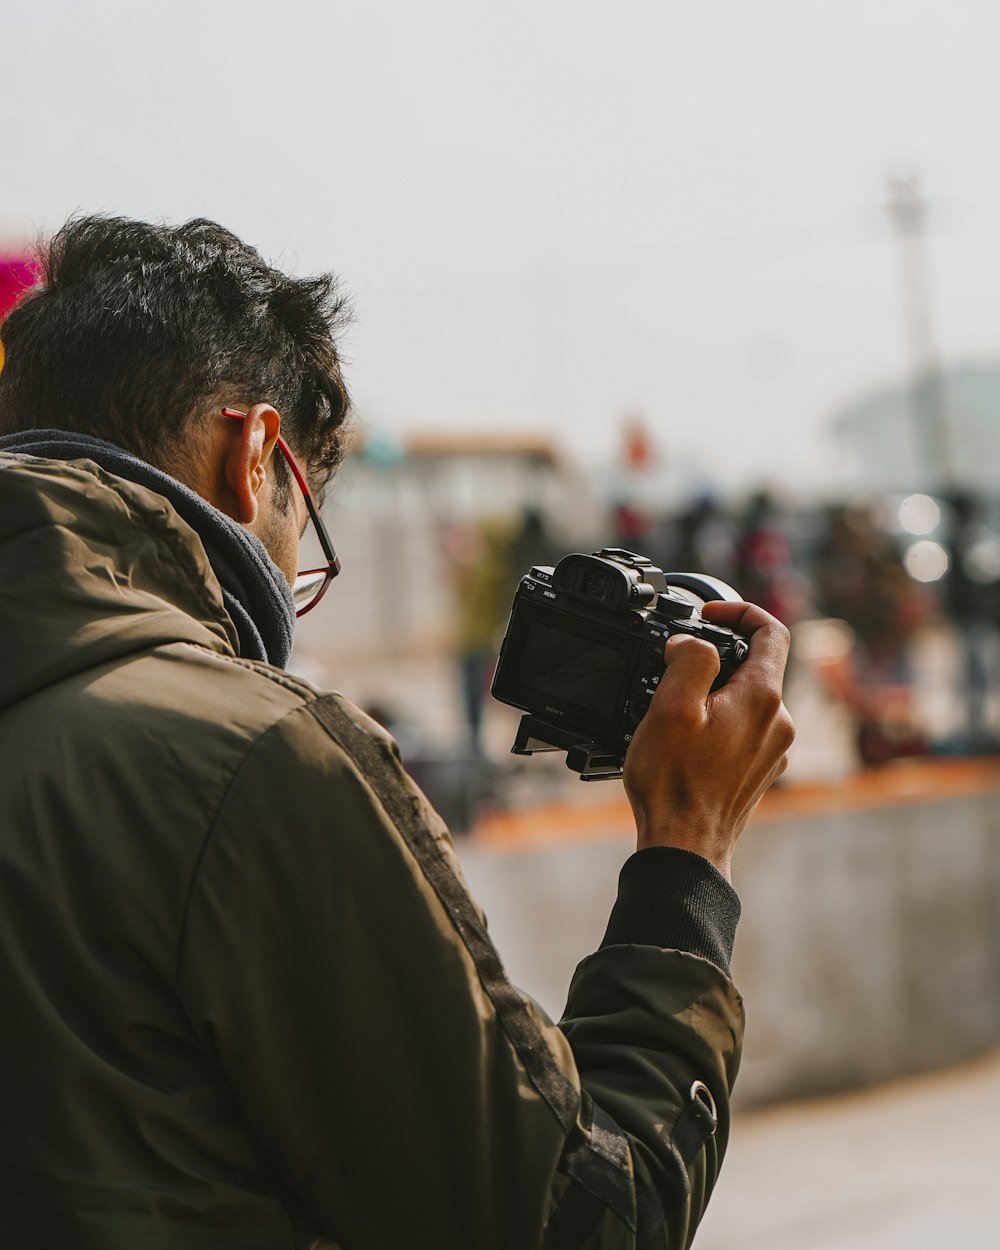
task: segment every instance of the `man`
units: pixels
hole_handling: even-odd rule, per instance
[[[344,308],[330,279],[291,280],[222,228],[202,220],[176,228],[86,217],[67,224],[44,252],[41,280],[4,323],[0,403],[0,618],[5,660],[0,678],[0,901],[5,935],[0,956],[0,1243],[13,1248],[441,1250],[687,1246],[716,1179],[726,1140],[743,1017],[727,968],[739,905],[727,879],[734,843],[766,787],[781,772],[792,732],[779,693],[788,635],[767,614],[746,605],[713,605],[707,614],[752,635],[750,657],[725,688],[708,694],[719,665],[714,647],[694,640],[670,644],[666,675],[628,754],[626,787],[636,815],[639,851],[626,863],[604,944],[579,966],[558,1028],[510,986],[461,880],[446,830],[399,767],[391,740],[351,704],[283,673],[292,638],[298,540],[312,512],[301,487],[320,489],[341,457],[347,400],[334,338]],[[307,596],[323,593],[337,564],[329,546],[327,567],[305,579]]]

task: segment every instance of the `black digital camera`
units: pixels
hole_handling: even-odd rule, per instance
[[[719,651],[722,667],[713,689],[724,683],[746,656],[749,643],[732,629],[703,621],[698,608],[707,600],[741,600],[733,588],[705,574],[665,573],[645,557],[617,548],[606,548],[591,555],[568,554],[554,566],[534,566],[518,586],[492,685],[494,698],[525,711],[513,749],[515,755],[565,749],[568,765],[586,780],[621,777],[625,753],[664,672],[664,643],[671,634],[684,633],[711,641]]]

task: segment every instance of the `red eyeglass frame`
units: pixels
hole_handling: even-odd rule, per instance
[[[318,605],[332,581],[341,571],[341,564],[319,511],[315,504],[309,485],[288,445],[279,433],[275,441],[303,495],[309,517],[316,531],[324,555],[328,563],[320,568],[298,571],[296,579],[324,575],[324,580],[315,594],[304,607],[296,610],[296,616],[301,617]],[[229,408],[221,408],[222,415],[237,420],[246,420],[248,414]]]

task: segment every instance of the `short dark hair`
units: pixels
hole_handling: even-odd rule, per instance
[[[193,418],[207,416],[213,404],[270,402],[281,412],[283,437],[306,461],[318,487],[327,482],[344,455],[349,401],[337,341],[351,314],[334,274],[295,279],[266,264],[257,251],[214,222],[200,218],[175,227],[101,215],[71,218],[39,251],[40,279],[0,325],[5,358],[0,373],[0,434],[51,427],[91,434],[113,442],[168,470],[185,460],[187,427]]]

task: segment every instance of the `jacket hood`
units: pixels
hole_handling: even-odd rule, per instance
[[[193,642],[224,654],[236,655],[239,645],[236,629],[223,604],[222,592],[200,539],[161,495],[104,471],[90,461],[58,461],[0,452],[0,643],[5,661],[0,668],[0,708],[74,674],[153,647],[179,641]]]

